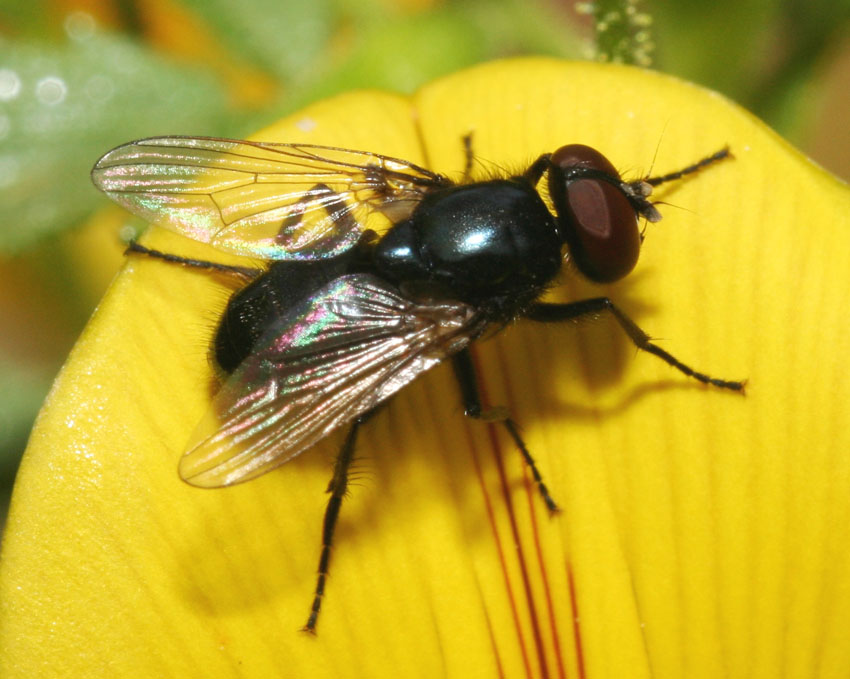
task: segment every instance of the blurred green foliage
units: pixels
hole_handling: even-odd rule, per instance
[[[663,10],[654,14],[656,32],[659,37],[656,64],[661,70],[678,75],[721,92],[748,108],[792,141],[802,135],[818,103],[817,82],[812,82],[827,59],[835,55],[842,41],[850,40],[850,0],[718,0],[709,6],[695,0],[680,0],[665,4]]]
[[[331,0],[315,0],[296,2],[281,2],[277,0],[255,0],[235,3],[230,0],[185,0],[185,5],[203,18],[218,38],[233,52],[239,54],[282,82],[298,81],[307,76],[322,59],[333,33],[334,21],[334,8]]]
[[[221,126],[226,97],[213,75],[199,68],[179,67],[135,42],[118,36],[94,33],[84,39],[48,45],[34,40],[7,40],[0,44],[0,107],[5,135],[0,142],[0,252],[15,254],[79,222],[96,204],[87,184],[92,163],[103,143],[116,145],[126,138],[127,132],[152,126],[187,133],[200,126],[207,129]]]
[[[345,90],[374,86],[409,93],[432,78],[484,60],[519,54],[535,54],[647,64],[719,90],[760,115],[793,140],[806,130],[819,95],[815,74],[848,36],[850,0],[736,0],[659,2],[620,0],[576,3],[556,0],[295,0],[117,0],[94,3],[83,0],[6,0],[0,9],[0,264],[0,312],[8,318],[29,317],[30,323],[7,323],[0,347],[0,475],[9,483],[35,412],[54,373],[104,286],[82,284],[79,279],[89,275],[67,234],[106,202],[89,183],[89,168],[102,153],[125,140],[159,134],[243,136],[313,100]],[[53,342],[32,335],[39,312],[52,317],[44,323],[60,338]]]

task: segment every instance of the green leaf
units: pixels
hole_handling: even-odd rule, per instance
[[[342,64],[319,81],[302,97],[305,101],[352,88],[374,87],[409,93],[428,80],[486,58],[482,45],[485,41],[483,33],[467,18],[452,10],[447,10],[400,18],[363,33],[358,43]]]
[[[814,76],[850,27],[850,1],[842,0],[716,0],[708,13],[705,4],[696,0],[662,4],[654,14],[659,38],[657,65],[668,73],[700,82],[724,93],[750,109],[784,134],[799,137],[813,119],[814,103],[818,101],[820,84]],[[717,49],[705,48],[716,43]]]
[[[579,41],[564,17],[538,2],[510,2],[499,2],[499,12],[486,2],[471,1],[421,12],[371,18],[366,14],[368,7],[359,7],[357,41],[341,62],[335,65],[322,77],[288,93],[288,99],[282,108],[294,110],[320,98],[357,88],[378,88],[409,93],[430,80],[476,63],[512,54],[535,53],[576,58],[580,50]]]
[[[204,17],[217,32],[219,37],[235,52],[250,59],[256,64],[285,81],[303,77],[306,70],[326,49],[332,26],[332,9],[328,0],[245,0],[236,4],[225,0],[185,0],[185,4]]]
[[[5,0],[0,11],[0,25],[5,28],[14,27],[16,36],[38,34],[45,35],[49,29],[48,15],[45,0]]]
[[[8,357],[0,357],[0,393],[7,395],[0,400],[0,479],[11,481],[17,468],[20,452],[23,448],[32,425],[35,415],[47,392],[51,383],[52,371],[46,366],[27,364],[23,365],[19,362],[11,362]],[[8,396],[14,394],[14,399]]]
[[[0,244],[0,252],[15,253],[77,222],[100,200],[88,179],[89,171],[96,158],[111,147],[130,138],[162,133],[210,133],[220,127],[225,100],[220,86],[208,75],[155,57],[128,40],[97,34],[59,46],[27,41],[0,41]]]

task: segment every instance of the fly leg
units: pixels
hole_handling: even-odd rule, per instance
[[[548,509],[553,513],[559,510],[540,474],[535,462],[520,435],[516,424],[509,414],[506,409],[498,407],[483,410],[474,366],[468,348],[453,356],[453,365],[462,396],[466,416],[485,421],[501,423],[513,440],[522,455],[532,474],[533,478]]]
[[[294,229],[299,228],[305,211],[308,204],[321,200],[322,207],[334,225],[334,231],[339,234],[359,234],[359,239],[355,247],[364,248],[376,239],[377,235],[373,230],[362,231],[355,219],[348,205],[340,194],[323,183],[317,183],[295,202],[296,207],[282,222],[275,241],[285,249],[288,242],[292,241]]]
[[[464,150],[465,160],[465,164],[463,173],[461,183],[466,183],[470,181],[474,159],[474,154],[472,144],[473,131],[472,133],[471,131],[462,136],[462,142]]]
[[[323,519],[322,542],[322,547],[319,561],[317,581],[309,617],[302,631],[315,634],[317,622],[325,590],[329,567],[334,533],[343,499],[347,491],[349,469],[354,457],[355,446],[359,428],[374,412],[374,410],[355,418],[350,428],[336,459],[332,478],[326,490],[330,495]]]
[[[532,304],[522,315],[531,320],[541,322],[562,322],[597,315],[603,312],[610,313],[638,349],[651,353],[686,375],[706,384],[743,393],[745,389],[746,381],[735,381],[715,378],[691,368],[651,341],[650,337],[607,297],[599,297],[565,304],[539,303]]]
[[[341,232],[356,232],[358,228],[342,197],[325,184],[319,183],[297,201],[300,209],[296,209],[282,221],[276,240],[282,247],[291,237],[290,233],[300,225],[307,203],[315,201],[318,196],[322,198],[324,208]],[[124,254],[140,254],[172,263],[204,270],[234,275],[248,280],[252,280],[263,273],[263,269],[230,265],[185,257],[148,248],[134,241],[130,241]],[[372,232],[365,232],[363,241],[373,238]]]
[[[209,261],[188,258],[145,247],[134,241],[130,241],[124,254],[139,254],[180,265],[237,276],[245,279],[252,280],[262,273],[262,269],[227,265]]]

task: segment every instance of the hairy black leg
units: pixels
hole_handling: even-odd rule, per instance
[[[550,165],[551,153],[546,153],[540,155],[526,170],[521,176],[527,180],[535,187]],[[462,137],[465,155],[465,167],[462,181],[467,181],[471,178],[471,174],[474,157],[472,145],[472,131]]]
[[[357,436],[359,428],[375,411],[374,410],[356,418],[350,428],[336,459],[332,478],[326,490],[330,495],[323,520],[322,541],[322,547],[319,561],[317,581],[310,613],[303,630],[314,634],[325,590],[331,555],[333,538],[342,502],[347,490],[349,477],[348,472],[354,457]]]
[[[148,248],[139,244],[135,241],[131,241],[125,250],[125,254],[139,254],[162,260],[167,262],[209,271],[214,271],[249,279],[254,279],[264,271],[260,269],[228,265],[202,260],[188,258]]]
[[[280,244],[284,246],[289,239],[291,231],[300,224],[307,204],[321,198],[323,210],[334,220],[335,228],[342,232],[358,229],[354,219],[341,195],[323,183],[317,183],[294,203],[297,207],[282,221],[276,240]]]
[[[681,178],[686,175],[694,173],[711,164],[732,156],[728,146],[700,160],[693,164],[679,170],[664,175],[648,178],[642,181],[652,186],[656,186],[663,183]]]
[[[722,388],[740,392],[744,392],[746,381],[734,381],[714,378],[693,369],[680,361],[663,349],[651,342],[650,337],[641,329],[607,297],[600,297],[563,304],[535,303],[524,312],[524,316],[532,320],[542,322],[560,322],[574,320],[603,312],[611,313],[624,331],[637,347],[660,358],[670,365],[686,375],[694,378],[701,382]]]
[[[465,157],[465,164],[461,182],[464,183],[470,181],[474,159],[474,156],[472,144],[472,139],[473,133],[469,132],[463,136],[462,141]]]
[[[453,356],[453,365],[462,396],[466,416],[485,421],[498,422],[503,425],[522,454],[525,461],[529,467],[543,499],[548,509],[552,512],[558,512],[558,507],[545,484],[533,458],[527,448],[518,431],[516,424],[504,408],[492,408],[486,411],[482,407],[474,365],[468,348]]]
[[[539,156],[529,167],[522,176],[529,181],[530,181],[533,186],[537,185],[545,171],[550,168],[551,160],[551,153],[546,153]]]
[[[310,202],[315,201],[318,195],[322,198],[324,210],[333,221],[335,230],[341,233],[347,233],[361,230],[349,206],[339,193],[323,183],[316,183],[310,191],[299,199],[297,203],[305,205]],[[301,209],[291,213],[283,222],[276,238],[277,243],[285,244],[291,231],[300,224],[305,210]],[[360,248],[361,253],[368,253],[369,245],[377,239],[377,233],[369,228],[362,231],[355,248]]]
[[[189,258],[145,247],[135,241],[130,241],[124,254],[140,254],[175,264],[242,277],[251,280],[264,273],[263,269],[222,264],[214,262]],[[319,196],[326,197],[323,207],[341,231],[357,229],[353,216],[348,212],[346,204],[340,195],[325,184],[318,183],[296,202],[305,206]],[[282,221],[276,240],[280,244],[285,244],[290,232],[300,224],[305,210],[301,209],[294,211]],[[365,232],[364,236],[367,240],[373,237],[372,232]]]

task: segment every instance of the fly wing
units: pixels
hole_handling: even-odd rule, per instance
[[[122,145],[105,154],[92,169],[92,182],[113,200],[135,214],[191,238],[240,255],[274,260],[323,258],[337,255],[358,241],[369,213],[378,209],[395,222],[408,214],[429,190],[452,183],[448,179],[404,160],[367,152],[308,144],[282,144],[213,138],[176,136],[148,138]]]
[[[467,346],[483,329],[475,308],[459,303],[418,304],[401,295],[396,289],[371,274],[353,274],[336,279],[298,307],[262,337],[252,353],[226,381],[180,462],[180,476],[191,484],[204,487],[225,486],[252,479],[292,459],[342,425],[373,408],[441,360]]]

